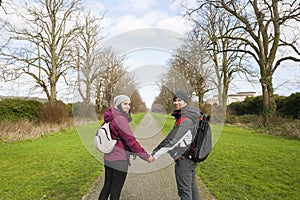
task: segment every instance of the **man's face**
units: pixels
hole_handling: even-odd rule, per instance
[[[173,102],[173,104],[175,108],[175,110],[180,110],[187,105],[187,103],[183,101],[183,100],[179,98],[175,98]]]

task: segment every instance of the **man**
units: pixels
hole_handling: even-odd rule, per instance
[[[178,194],[182,200],[199,200],[200,198],[196,181],[195,173],[196,163],[188,158],[187,151],[192,141],[193,135],[191,127],[196,124],[197,120],[200,116],[200,110],[192,107],[188,105],[189,99],[187,93],[182,90],[177,90],[174,95],[173,102],[175,109],[172,115],[176,118],[176,122],[173,128],[164,140],[153,150],[152,155],[155,159],[159,158],[162,154],[168,153],[174,160],[176,162],[175,167],[175,172],[176,180],[177,184]]]

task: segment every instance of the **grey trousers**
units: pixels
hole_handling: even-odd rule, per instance
[[[178,194],[179,195],[181,200],[200,200],[200,194],[199,196],[198,186],[196,182],[196,176],[195,178],[196,172],[195,170],[197,163],[189,159],[185,158],[181,160],[177,160],[175,166],[175,172],[176,180],[177,184]]]

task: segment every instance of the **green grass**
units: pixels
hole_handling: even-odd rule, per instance
[[[78,126],[69,130],[64,130],[57,133],[52,133],[35,140],[28,140],[12,143],[6,143],[2,142],[0,148],[0,186],[0,200],[20,199],[24,200],[31,199],[35,200],[44,199],[62,199],[60,200],[70,199],[79,200],[87,192],[92,183],[103,169],[103,164],[97,160],[102,160],[102,155],[97,151],[93,145],[93,137],[101,122],[92,123]],[[132,114],[133,120],[131,124],[134,129],[146,113]]]
[[[130,126],[132,130],[135,130],[137,126],[141,121],[144,117],[146,113],[147,112],[142,112],[140,113],[132,114],[132,122],[130,122]]]
[[[225,126],[220,138],[217,143],[208,159],[203,163],[198,165],[198,172],[213,194],[218,199],[298,199],[300,195],[300,141],[276,136],[264,135],[257,134],[252,131],[246,129],[234,127],[229,127]]]
[[[95,151],[95,154],[100,155],[93,146],[92,139],[99,125],[98,123],[94,123],[71,129],[47,135],[35,140],[29,140],[12,143],[1,143],[0,150],[0,184],[0,199],[72,199],[76,200],[80,199],[103,169],[103,164],[93,157],[90,151]],[[225,126],[211,154],[205,162],[198,164],[197,172],[217,199],[297,199],[300,195],[300,141],[295,139],[287,139],[282,137],[257,134],[247,129]],[[164,125],[163,130],[166,134],[173,127],[174,121],[173,116],[158,116],[157,120]],[[135,126],[139,123],[144,114],[133,115]],[[89,151],[84,147],[90,145]]]
[[[102,165],[88,153],[82,144],[75,129],[66,131],[62,131],[58,133],[42,137],[41,139],[35,140],[30,140],[13,143],[1,143],[0,152],[1,163],[0,174],[1,184],[0,195],[0,199],[80,199],[82,195],[86,192],[94,180],[102,169]]]
[[[162,126],[162,132],[165,134],[163,135],[167,135],[172,128],[174,127],[175,119],[174,117],[168,114],[164,114],[154,113],[154,112],[150,114],[154,117],[154,118],[157,123],[158,123],[161,128]]]
[[[213,137],[215,145],[211,153],[206,161],[197,165],[197,173],[205,183],[214,196],[219,200],[226,199],[268,199],[277,200],[299,199],[300,195],[300,141],[296,139],[290,139],[282,137],[263,134],[258,134],[253,131],[242,128],[225,126],[223,127],[212,125]],[[166,135],[173,128],[169,125],[174,124],[174,118],[163,116],[159,116],[159,114],[154,114],[155,119],[159,122],[162,118],[166,118],[165,126],[163,130]],[[214,133],[222,130],[222,134]]]

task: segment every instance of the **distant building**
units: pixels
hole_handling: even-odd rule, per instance
[[[1,96],[0,94],[0,101],[4,100],[5,99],[14,99],[29,100],[33,100],[38,101],[42,103],[44,103],[48,102],[48,99],[36,97],[20,96]]]
[[[228,95],[227,100],[227,105],[229,105],[234,102],[239,102],[244,101],[246,97],[254,97],[256,94],[256,92],[239,92],[236,94],[232,94]]]
[[[254,97],[256,94],[256,92],[239,92],[236,94],[229,94],[227,98],[227,102],[226,105],[229,105],[234,102],[239,102],[244,101],[246,97]],[[208,100],[209,103],[213,105],[214,104],[218,104],[218,97],[219,96],[215,95],[211,98],[213,99]]]

